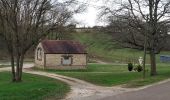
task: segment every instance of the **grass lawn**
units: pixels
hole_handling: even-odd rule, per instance
[[[0,65],[0,68],[9,67],[11,66],[9,65]]]
[[[121,85],[126,84],[126,87],[136,87],[145,85],[160,81],[165,79],[170,78],[170,65],[166,64],[159,64],[158,67],[158,75],[153,77],[150,77],[148,70],[147,75],[146,79],[142,79],[142,72],[130,72],[127,70],[127,66],[123,65],[111,65],[93,64],[89,64],[87,69],[85,70],[63,70],[65,71],[57,70],[45,70],[47,71],[63,75],[76,78],[87,81],[91,83],[104,86],[108,86]],[[147,66],[147,69],[149,70],[149,66]]]
[[[63,98],[69,90],[70,89],[68,85],[62,82],[58,81],[54,79],[49,78],[35,75],[28,74],[24,74],[23,77],[23,82],[19,83],[14,83],[10,82],[11,77],[10,72],[0,72],[0,100],[57,100]]]
[[[100,32],[94,32],[88,33],[88,32],[86,33],[74,33],[71,35],[74,40],[79,41],[87,46],[88,55],[89,55],[91,59],[99,59],[103,61],[118,63],[122,63],[132,61],[138,62],[138,59],[140,56],[143,57],[143,50],[139,50],[127,48],[122,48],[117,42],[113,40],[112,36],[108,34]],[[159,60],[160,55],[170,55],[170,52],[166,52],[164,51],[160,53],[162,54],[157,55],[157,62],[161,62]],[[150,57],[149,59],[149,55],[147,55],[147,63],[149,63]]]
[[[135,50],[133,49],[123,48],[119,46],[116,42],[113,42],[113,40],[112,36],[109,35],[104,33],[99,32],[97,33],[93,32],[91,33],[73,33],[72,35],[73,39],[79,41],[84,44],[89,48],[87,48],[88,54],[89,54],[91,58],[96,59],[100,59],[106,61],[118,63],[121,62],[128,62],[128,61],[133,59],[138,58],[138,57],[143,55],[142,51]]]

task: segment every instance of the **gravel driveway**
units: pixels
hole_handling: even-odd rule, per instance
[[[31,70],[30,67],[33,67],[34,65],[35,64],[27,63],[25,64],[24,65],[24,72],[27,73],[33,74],[40,75],[52,78],[57,79],[61,81],[65,82],[70,85],[71,89],[70,93],[67,96],[64,100],[167,100],[168,99],[136,99],[135,97],[140,97],[144,96],[145,94],[145,91],[149,91],[148,92],[148,94],[150,94],[152,93],[153,97],[154,95],[163,93],[164,96],[168,96],[166,93],[167,92],[169,93],[169,96],[170,96],[170,82],[168,82],[169,80],[163,82],[157,83],[153,86],[155,87],[151,87],[152,85],[147,86],[138,88],[131,89],[127,88],[123,88],[119,86],[110,87],[106,87],[98,86],[91,84],[82,80],[61,75],[51,73],[47,72]],[[164,83],[168,85],[167,88],[169,91],[164,91],[164,88],[159,88],[159,85],[156,84],[160,84],[160,86],[164,86]],[[10,71],[10,67],[5,67],[7,68],[0,68],[0,71]],[[136,92],[131,92],[133,91],[138,91]],[[134,98],[131,99],[131,97],[134,97]],[[159,91],[159,89],[163,89]],[[146,96],[150,97],[148,96],[150,95],[146,95]],[[156,87],[156,89],[153,88]],[[150,91],[149,90],[147,89],[150,89]],[[155,94],[154,93],[155,90]]]

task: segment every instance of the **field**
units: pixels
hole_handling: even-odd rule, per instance
[[[46,100],[48,97],[48,100],[56,100],[63,98],[66,94],[70,90],[68,85],[62,82],[58,81],[54,79],[49,78],[35,75],[25,74],[24,75],[23,80],[24,78],[23,82],[19,83],[14,83],[10,82],[11,77],[10,72],[0,72],[0,100]]]
[[[147,74],[146,79],[143,79],[142,76],[142,72],[129,72],[127,69],[127,65],[119,65],[101,64],[89,64],[86,70],[63,70],[65,71],[58,70],[45,70],[49,72],[50,72],[67,76],[76,78],[87,81],[94,84],[104,86],[124,85],[126,86],[124,87],[135,87],[147,85],[152,83],[160,81],[166,79],[170,78],[170,65],[166,64],[159,64],[158,67],[158,75],[154,77],[150,77],[149,72],[149,66],[147,66]]]
[[[119,43],[112,39],[112,36],[99,32],[94,33],[90,32],[92,33],[73,33],[72,35],[72,39],[79,41],[87,46],[87,50],[89,54],[89,57],[94,60],[95,59],[101,59],[99,60],[115,63],[126,63],[132,61],[137,62],[137,60],[140,56],[143,57],[143,51],[134,49],[126,48],[122,48]],[[164,51],[157,55],[157,62],[161,62],[159,60],[159,56],[162,55],[169,55],[170,53],[170,52],[167,52]],[[149,63],[149,55],[147,55],[147,63]]]
[[[78,41],[85,45],[87,48],[88,55],[90,59],[89,62],[94,62],[97,60],[106,61],[104,62],[119,63],[136,62],[136,63],[139,61],[137,61],[139,57],[143,57],[143,50],[139,50],[128,48],[123,48],[117,41],[113,40],[112,36],[108,34],[100,32],[75,32],[73,33],[67,34],[65,38],[63,39],[69,39]],[[7,51],[5,48],[5,44],[1,43],[0,44],[0,62],[8,60],[9,62],[9,56],[7,55]],[[25,58],[25,62],[34,62],[34,51],[35,45],[34,47],[30,49]],[[170,55],[170,52],[166,51],[162,51],[161,54],[158,54],[157,56],[157,60],[158,64],[160,62],[159,59],[160,55],[166,55]],[[147,63],[149,63],[149,55],[147,55]],[[0,38],[0,43],[2,40]]]

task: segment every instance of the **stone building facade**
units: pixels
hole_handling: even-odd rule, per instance
[[[86,69],[87,61],[87,53],[84,46],[78,42],[67,40],[45,40],[41,42],[40,42],[37,47],[35,51],[35,66],[40,68],[47,69]]]

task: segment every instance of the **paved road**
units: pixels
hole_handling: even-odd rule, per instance
[[[113,96],[107,97],[103,99],[100,100],[170,100],[170,82],[167,82],[165,83],[153,86],[152,87],[146,88],[142,90],[130,92],[125,93]]]

